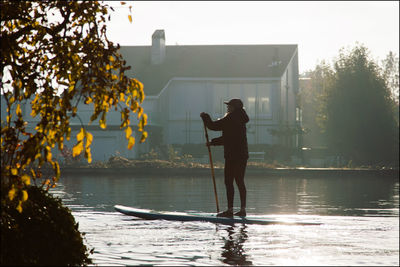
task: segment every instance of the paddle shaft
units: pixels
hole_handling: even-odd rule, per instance
[[[209,139],[206,125],[205,124],[203,120],[204,130],[205,130],[205,134],[207,145],[209,156],[210,163],[212,176],[213,181],[214,191],[216,203],[217,213],[219,213],[219,206],[217,192],[215,179],[214,168],[212,158],[211,150],[209,145]]]

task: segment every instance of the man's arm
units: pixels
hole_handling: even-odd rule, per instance
[[[202,112],[200,115],[204,122],[207,128],[208,128],[211,130],[218,131],[222,131],[226,123],[226,119],[227,117],[222,118],[215,121],[212,121],[210,116],[209,115],[209,114]]]
[[[220,137],[214,138],[213,138],[210,143],[210,145],[215,146],[220,146],[224,144],[223,140],[223,136]]]

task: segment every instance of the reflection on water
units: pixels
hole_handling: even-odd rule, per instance
[[[234,226],[230,226],[226,229],[228,236],[223,238],[224,244],[221,256],[222,256],[222,262],[226,263],[230,265],[252,265],[251,261],[247,260],[247,256],[244,250],[243,246],[248,237],[246,231],[247,225],[240,225],[236,230]],[[236,234],[235,229],[237,232]]]
[[[322,226],[250,225],[237,224],[230,226],[201,222],[192,222],[150,221],[138,219],[115,212],[113,206],[117,204],[154,210],[215,213],[215,202],[212,186],[212,180],[208,177],[133,177],[125,175],[105,176],[67,176],[61,178],[59,186],[51,191],[62,198],[64,203],[71,208],[81,230],[86,233],[86,239],[90,248],[94,248],[95,252],[92,256],[95,264],[102,265],[248,265],[399,265],[399,178],[366,177],[310,178],[258,177],[246,176],[246,182],[248,193],[248,214],[276,219],[292,219],[322,222]],[[226,205],[223,178],[217,177],[217,185],[221,209]],[[234,204],[239,205],[238,193]]]

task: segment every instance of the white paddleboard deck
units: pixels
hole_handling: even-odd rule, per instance
[[[151,220],[159,220],[182,221],[202,221],[216,223],[227,224],[231,225],[236,223],[247,224],[253,224],[266,225],[273,224],[296,225],[320,225],[321,223],[314,222],[310,222],[291,220],[279,220],[262,218],[254,217],[240,217],[234,216],[233,218],[219,217],[212,215],[206,215],[190,213],[163,212],[152,211],[150,210],[140,209],[119,205],[115,205],[114,207],[116,211],[120,212],[127,215],[132,216],[139,218]]]

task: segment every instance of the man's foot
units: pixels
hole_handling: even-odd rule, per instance
[[[234,215],[237,216],[242,217],[246,217],[246,210],[242,209],[241,210],[235,213]]]
[[[233,211],[231,210],[226,210],[228,211],[221,212],[217,214],[217,217],[225,217],[232,218],[233,216]]]

